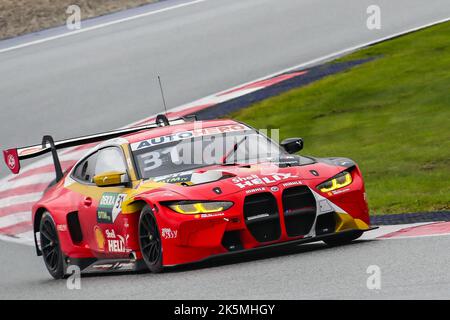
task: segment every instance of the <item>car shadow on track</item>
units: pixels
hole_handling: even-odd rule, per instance
[[[335,250],[338,248],[357,246],[368,244],[374,240],[356,240],[349,244],[336,247],[329,246],[321,242],[275,248],[269,248],[255,252],[243,252],[233,256],[216,257],[216,258],[210,260],[175,266],[165,268],[163,274],[169,274],[186,272],[214,268],[251,262],[294,255],[320,251]],[[135,274],[151,274],[148,270],[131,273],[129,272],[96,273],[82,274],[83,278],[88,277],[96,277],[115,276]]]
[[[177,266],[171,267],[164,271],[166,273],[174,273],[198,270],[209,268],[219,267],[268,259],[277,258],[310,252],[332,250],[334,250],[338,247],[333,247],[321,242],[313,243],[274,248],[269,248],[255,252],[243,252],[233,256],[217,257],[210,260]],[[356,240],[349,244],[339,246],[340,248],[366,244],[372,240]]]

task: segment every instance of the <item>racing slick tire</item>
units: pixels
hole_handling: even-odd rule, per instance
[[[355,240],[359,238],[364,233],[361,231],[355,231],[355,232],[334,236],[336,237],[332,237],[323,240],[327,245],[332,246],[339,246],[348,244]]]
[[[64,258],[61,249],[56,227],[56,226],[49,212],[45,212],[42,217],[39,228],[40,238],[40,242],[42,255],[47,269],[53,278],[57,279],[61,279],[65,276]]]
[[[142,209],[139,220],[139,243],[141,252],[143,259],[149,270],[153,273],[158,273],[163,270],[162,259],[162,249],[161,238],[156,220],[152,210],[150,206],[146,205]]]

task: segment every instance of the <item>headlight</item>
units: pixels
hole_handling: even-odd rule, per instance
[[[316,187],[322,192],[325,193],[331,191],[350,185],[352,182],[352,177],[350,173],[346,171],[343,171],[331,179],[320,184]]]
[[[168,203],[168,207],[177,212],[183,214],[191,214],[212,213],[224,211],[230,208],[233,204],[232,202],[220,201],[213,201],[209,202],[209,201],[204,202],[192,201],[181,201],[177,202]]]

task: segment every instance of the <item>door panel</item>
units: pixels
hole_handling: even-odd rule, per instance
[[[79,173],[78,182],[67,187],[80,195],[80,201],[78,205],[79,218],[82,231],[85,236],[85,241],[96,257],[103,258],[127,257],[129,254],[127,247],[128,234],[126,230],[127,226],[126,219],[123,219],[120,214],[123,201],[132,189],[123,186],[99,187],[92,183],[93,176],[109,171],[127,172],[122,150],[120,147],[106,147],[86,158],[87,165],[82,160],[74,172],[75,174]]]

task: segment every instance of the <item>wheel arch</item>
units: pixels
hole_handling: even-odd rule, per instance
[[[42,254],[41,250],[39,248],[36,235],[39,230],[41,221],[43,216],[45,212],[49,212],[50,211],[46,208],[44,207],[40,207],[35,210],[35,212],[33,222],[33,233],[35,245],[36,253],[39,256],[43,255]]]

